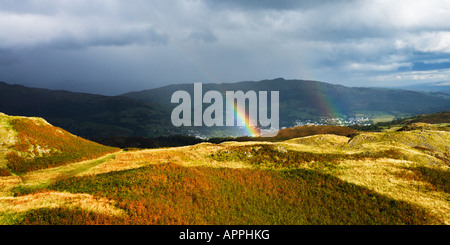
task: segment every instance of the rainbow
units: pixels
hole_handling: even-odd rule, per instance
[[[326,91],[324,87],[319,84],[318,83],[316,87],[318,92],[315,95],[314,101],[315,105],[319,110],[320,111],[328,117],[331,118],[338,118],[341,113],[345,111],[345,106],[334,99],[332,95],[327,91]]]
[[[339,103],[339,101],[335,100],[324,87],[319,84],[316,85],[317,91],[313,96],[314,100],[312,106],[316,107],[324,116],[331,118],[338,118],[341,113],[345,111],[345,105]],[[181,45],[174,45],[176,49],[185,59],[200,75],[210,81],[220,81],[220,79],[209,69],[208,64],[206,64],[193,52]],[[249,123],[248,116],[245,110],[243,111],[239,110],[234,104],[229,104],[230,107],[234,109],[234,112],[238,121],[242,122],[246,134],[253,137],[262,135],[258,127],[250,126]],[[309,68],[307,64],[299,60],[301,69],[298,75],[307,78],[311,78],[316,77],[316,74],[312,73],[313,70]]]
[[[225,102],[228,103],[228,106],[232,107],[236,116],[238,121],[242,122],[243,125],[245,125],[244,128],[247,135],[250,136],[255,137],[260,136],[260,132],[258,128],[254,126],[250,126],[249,123],[249,118],[248,113],[247,115],[244,108],[244,110],[240,110],[234,102],[235,101],[230,102],[229,101]]]
[[[201,63],[193,54],[189,54],[185,49],[180,46],[181,47],[176,47],[176,48],[201,74],[206,77],[211,81],[219,81],[209,70],[206,66]],[[260,132],[258,128],[253,126],[248,125],[249,120],[248,119],[248,115],[244,111],[239,110],[234,104],[234,100],[232,105],[230,102],[229,106],[233,108],[234,110],[235,115],[237,115],[237,120],[242,122],[245,126],[244,127],[246,134],[253,137],[260,136]]]

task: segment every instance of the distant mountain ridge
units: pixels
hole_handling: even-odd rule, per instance
[[[0,111],[12,115],[43,117],[52,124],[65,129],[74,134],[90,139],[105,138],[115,136],[129,137],[134,136],[154,137],[178,134],[191,135],[199,135],[207,137],[240,136],[242,130],[230,127],[181,127],[177,128],[172,125],[170,118],[171,112],[178,105],[170,103],[170,99],[174,91],[183,90],[193,94],[193,84],[176,84],[148,90],[126,93],[119,96],[107,96],[56,90],[31,88],[20,85],[11,85],[0,81]],[[280,91],[280,127],[292,127],[303,121],[318,121],[324,118],[347,118],[358,117],[371,119],[381,115],[387,115],[399,118],[448,110],[450,106],[450,95],[439,93],[410,91],[399,89],[346,87],[322,82],[303,80],[286,80],[282,78],[268,80],[216,84],[208,83],[203,83],[203,92],[214,90],[222,92],[229,91]]]
[[[295,122],[299,120],[318,120],[325,117],[373,117],[379,114],[388,114],[398,117],[405,117],[419,114],[432,113],[447,110],[450,106],[450,97],[437,93],[428,93],[398,89],[353,87],[348,87],[321,82],[304,80],[286,80],[281,78],[270,80],[265,80],[257,82],[249,81],[244,82],[215,84],[209,83],[203,84],[203,92],[214,90],[222,92],[241,90],[245,92],[249,90],[260,91],[280,91],[280,126],[285,127],[295,126]],[[170,104],[170,97],[176,90],[183,90],[193,94],[193,84],[177,84],[154,89],[122,94],[122,96],[164,105],[172,108],[177,105]]]
[[[408,90],[418,91],[433,92],[438,92],[450,94],[450,81],[441,81],[443,82],[424,83],[401,87],[400,88]]]
[[[123,135],[127,136],[144,134],[151,135],[145,127],[147,123],[151,125],[153,131],[161,133],[170,120],[170,116],[165,109],[160,106],[124,97],[116,96],[107,96],[58,90],[54,90],[35,88],[31,88],[20,85],[11,85],[0,81],[0,112],[12,115],[39,117],[44,118],[52,124],[65,129],[77,135],[87,138],[105,137],[119,135]]]

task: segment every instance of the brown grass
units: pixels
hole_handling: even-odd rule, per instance
[[[2,113],[0,113],[0,168],[5,167],[6,167],[7,163],[7,161],[6,156],[9,151],[10,148],[16,144],[17,140],[15,131],[12,128],[9,122],[9,121],[11,117],[8,116]]]
[[[442,191],[436,191],[431,188],[429,183],[422,181],[417,177],[404,178],[405,175],[415,176],[415,173],[406,169],[418,165],[416,163],[404,160],[386,159],[359,161],[346,161],[342,162],[339,169],[335,173],[336,176],[345,181],[366,187],[379,193],[397,200],[405,201],[425,208],[430,212],[441,219],[445,224],[450,224],[450,194]]]
[[[139,214],[145,215],[149,208],[154,208],[153,216],[160,220],[153,220],[157,223],[171,212],[180,213],[179,217],[172,215],[175,220],[164,220],[168,223],[176,223],[182,218],[181,213],[185,212],[182,208],[149,198],[146,202],[115,203],[108,198],[102,199],[93,195],[48,191],[17,197],[11,196],[18,191],[14,187],[29,188],[40,188],[52,184],[55,180],[68,178],[73,176],[94,178],[101,177],[96,175],[110,173],[139,168],[144,166],[167,165],[167,170],[174,174],[178,171],[188,171],[192,182],[172,182],[172,184],[187,184],[185,188],[196,195],[182,198],[187,204],[197,198],[202,198],[203,193],[198,193],[194,190],[198,184],[204,187],[214,184],[204,182],[209,169],[229,169],[225,173],[230,175],[227,181],[234,180],[231,176],[238,177],[239,185],[244,185],[250,176],[244,173],[256,167],[238,158],[218,162],[210,155],[229,150],[234,147],[255,146],[265,144],[284,150],[322,154],[339,154],[344,156],[334,163],[334,168],[313,168],[314,162],[298,166],[298,168],[314,169],[336,177],[343,181],[361,186],[393,199],[413,204],[424,208],[445,223],[450,225],[450,194],[445,189],[441,188],[423,173],[418,171],[424,167],[448,173],[450,167],[445,163],[449,156],[450,132],[422,130],[422,131],[369,133],[362,133],[351,140],[347,137],[330,134],[324,135],[317,135],[293,139],[283,142],[226,142],[219,144],[204,143],[192,146],[157,149],[118,152],[101,159],[89,160],[41,170],[33,171],[17,176],[0,177],[0,222],[7,223],[12,216],[16,218],[36,208],[64,209],[66,208],[105,215],[120,216],[124,212],[116,207],[135,211],[133,221],[139,221]],[[156,185],[167,186],[168,178],[164,173],[145,176],[145,181]],[[350,154],[365,154],[369,157],[373,152],[374,156],[361,159],[344,158]],[[267,178],[267,174],[261,170],[251,178]],[[264,183],[278,185],[275,180],[264,179]],[[141,194],[137,189],[129,195],[145,195],[143,188]],[[27,147],[32,152],[39,153],[38,148]],[[279,171],[271,169],[263,171]],[[173,190],[179,187],[173,185]],[[270,188],[269,184],[263,188]],[[149,203],[155,206],[149,207]]]
[[[137,168],[151,164],[176,163],[185,166],[191,166],[189,167],[198,166],[218,167],[237,168],[246,168],[250,167],[249,165],[241,162],[232,161],[224,162],[219,162],[212,159],[208,159],[207,156],[222,149],[226,148],[227,144],[219,145],[208,143],[203,143],[192,146],[177,147],[161,149],[151,149],[117,153],[114,159],[105,162],[91,169],[90,171],[82,173],[82,175],[98,174]]]
[[[48,124],[45,120],[38,118],[12,117],[9,122],[14,130],[17,132],[17,141],[13,148],[6,156],[8,163],[8,168],[19,174],[31,171],[64,165],[69,163],[92,159],[102,156],[108,153],[115,152],[119,150],[118,148],[109,147],[98,144],[73,135],[66,131]]]
[[[71,208],[77,208],[88,211],[114,216],[122,216],[126,215],[124,211],[114,206],[116,204],[112,201],[101,197],[100,199],[88,194],[75,194],[62,192],[50,191],[51,192],[46,192],[17,197],[0,197],[0,224],[7,224],[8,220],[2,220],[2,216],[9,216],[13,215],[17,220],[23,214],[31,210],[46,208],[56,208],[60,207]]]

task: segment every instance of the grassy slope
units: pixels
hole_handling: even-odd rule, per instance
[[[435,124],[446,123],[450,123],[450,111],[445,111],[443,112],[431,114],[425,114],[412,117],[395,121],[394,122],[398,124],[408,124],[421,122],[424,123]]]
[[[0,168],[0,176],[7,176],[11,175],[8,169],[7,168],[7,162],[6,157],[8,153],[10,148],[13,147],[16,143],[16,135],[9,123],[9,119],[10,118],[5,115],[0,113]]]
[[[424,114],[406,118],[402,119],[381,121],[377,123],[370,126],[351,126],[359,130],[367,130],[372,131],[370,130],[383,131],[395,131],[407,126],[414,124],[420,123],[431,124],[432,127],[440,128],[440,130],[444,130],[449,131],[450,129],[450,111],[445,111],[431,114]]]
[[[413,224],[434,222],[433,217],[425,211],[407,203],[393,200],[368,189],[344,182],[335,177],[310,170],[275,171],[252,169],[239,169],[200,167],[183,167],[176,164],[168,163],[160,165],[150,165],[139,169],[116,172],[95,177],[89,176],[60,180],[48,187],[48,189],[76,193],[87,193],[94,196],[117,200],[119,208],[127,212],[126,216],[112,217],[65,208],[61,209],[46,209],[28,212],[24,217],[23,224],[51,224],[56,221],[66,224],[94,223],[113,224]]]
[[[363,132],[351,138],[344,136],[325,134],[296,138],[280,142],[225,142],[221,144],[202,143],[193,146],[118,152],[98,159],[69,163],[49,168],[24,172],[17,175],[0,177],[0,223],[5,224],[435,224],[450,224],[450,147],[450,132],[437,130],[432,126],[415,130],[396,132]],[[11,121],[20,117],[0,116],[2,142],[1,149],[19,151],[15,141],[22,138]],[[28,157],[39,152],[22,145],[22,154]],[[33,125],[49,127],[43,120],[32,119]],[[41,152],[46,153],[49,148],[41,144]],[[27,142],[32,143],[33,138],[27,138]],[[38,142],[46,142],[42,137]],[[3,166],[6,166],[4,153]]]
[[[7,138],[5,142],[10,142],[2,147],[2,156],[3,167],[14,173],[19,174],[25,173],[31,171],[64,165],[69,163],[96,158],[119,150],[118,148],[108,147],[92,142],[71,134],[63,129],[55,127],[49,124],[44,120],[40,118],[18,117],[13,117],[2,114],[0,119],[3,125],[2,130],[2,137]]]
[[[109,200],[99,200],[92,196],[84,194],[76,194],[53,192],[41,193],[20,197],[15,197],[11,190],[19,186],[34,186],[38,188],[49,183],[58,176],[69,176],[90,169],[115,155],[110,155],[94,160],[89,160],[120,150],[112,147],[106,147],[71,134],[66,131],[51,125],[41,118],[33,118],[14,116],[9,116],[0,112],[0,216],[0,224],[14,222],[17,215],[31,209],[36,209],[61,205],[68,207],[74,206],[81,207],[87,210],[99,210],[114,215],[123,212],[112,206]]]
[[[0,176],[1,180],[0,191],[0,196],[9,195],[11,188],[24,182],[26,173],[31,172],[36,172],[36,170],[49,168],[54,169],[58,166],[63,166],[67,164],[84,160],[93,159],[119,150],[118,148],[106,147],[86,140],[71,134],[59,128],[54,127],[41,118],[33,118],[14,116],[9,116],[0,112]]]
[[[308,125],[306,126],[301,126],[290,128],[283,129],[279,130],[277,135],[273,138],[282,140],[283,139],[290,139],[295,138],[315,135],[322,134],[331,134],[343,136],[347,136],[353,134],[358,131],[344,126],[329,126],[331,125],[324,126]]]
[[[218,145],[206,143],[184,147],[121,152],[102,160],[81,162],[55,168],[30,172],[22,176],[23,182],[19,184],[11,184],[11,192],[18,197],[4,197],[0,202],[6,211],[2,213],[3,223],[33,224],[249,224],[450,224],[448,146],[450,142],[450,133],[442,131],[410,131],[401,132],[362,133],[351,140],[346,136],[326,135],[317,135],[280,142],[226,142]],[[41,199],[54,195],[54,201],[51,205],[43,200],[37,207],[23,200],[27,198]],[[21,197],[19,208],[8,203],[18,202]]]

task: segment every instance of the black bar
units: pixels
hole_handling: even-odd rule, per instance
[[[274,244],[281,242],[285,244],[311,244],[311,240],[315,244],[321,244],[325,242],[353,242],[362,244],[369,242],[399,242],[404,243],[410,241],[418,242],[425,237],[428,245],[433,241],[444,241],[439,239],[447,238],[449,233],[449,226],[331,226],[285,226],[271,225],[267,226],[261,225],[233,225],[229,226],[215,225],[192,225],[184,226],[179,226],[4,226],[0,227],[0,233],[5,237],[11,237],[45,241],[51,238],[61,237],[66,242],[111,242],[129,244],[133,241],[141,241],[137,244],[156,244],[155,241],[162,241],[163,243],[184,244]],[[206,234],[211,235],[207,238]]]

